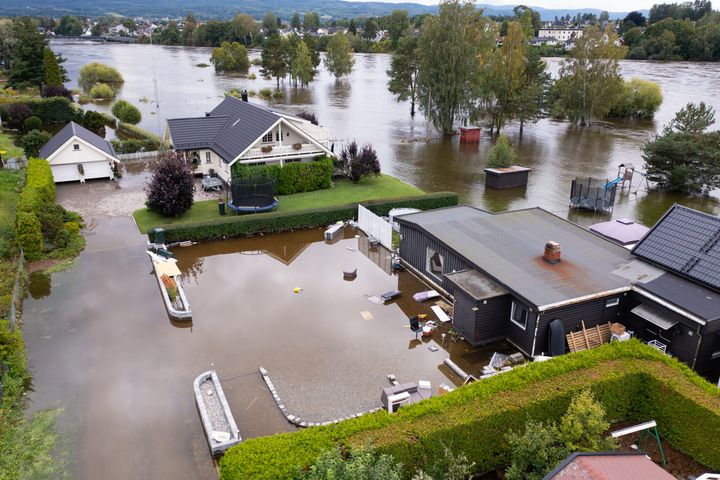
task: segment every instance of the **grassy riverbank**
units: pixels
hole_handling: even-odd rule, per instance
[[[276,212],[290,212],[344,205],[378,199],[388,199],[421,195],[421,190],[398,179],[387,175],[376,177],[370,177],[364,178],[356,184],[348,180],[336,181],[334,187],[327,189],[278,197],[280,203]],[[215,220],[219,218],[217,200],[195,202],[191,210],[177,218],[164,217],[145,208],[135,211],[133,215],[140,231],[144,233],[156,226],[179,226]],[[268,214],[254,214],[259,216]],[[222,199],[226,198],[223,192]]]

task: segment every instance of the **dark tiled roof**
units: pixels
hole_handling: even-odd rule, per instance
[[[231,162],[262,135],[266,131],[281,118],[279,115],[231,96],[228,96],[205,117],[177,119],[168,119],[168,126],[176,149],[210,148],[227,162]]]
[[[116,157],[114,149],[110,142],[78,124],[74,122],[70,122],[47,142],[40,150],[40,157],[46,159],[71,138],[75,136],[90,144],[111,156]]]
[[[648,275],[642,262],[634,261],[629,251],[544,210],[537,208],[492,214],[468,206],[461,206],[400,216],[397,222],[421,229],[456,252],[479,270],[501,286],[539,307],[551,308],[555,304],[587,296],[619,289],[629,289],[636,278]],[[562,261],[554,266],[543,260],[544,246],[550,240],[561,243]]]
[[[716,290],[720,290],[720,218],[676,204],[666,213],[635,247],[632,252],[639,257],[666,269]]]
[[[642,452],[581,452],[570,455],[542,480],[638,480],[642,479],[665,480],[673,480],[674,477],[657,465]]]
[[[229,116],[218,116],[216,117],[201,117],[187,118],[167,119],[168,125],[170,130],[174,147],[180,150],[202,148],[210,148],[211,143],[228,120]]]

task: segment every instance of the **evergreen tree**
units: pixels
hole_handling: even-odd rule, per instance
[[[318,14],[314,12],[308,12],[304,14],[303,25],[305,32],[315,29],[319,28],[320,22]]]
[[[66,76],[66,72],[61,66],[58,58],[51,49],[50,47],[45,47],[44,52],[43,69],[44,67],[44,84],[47,86],[63,87]]]
[[[269,79],[275,76],[277,84],[278,89],[280,78],[284,77],[288,72],[289,68],[285,46],[279,34],[275,33],[266,40],[261,56],[261,73],[265,79]]]
[[[354,53],[350,42],[347,36],[341,33],[337,33],[332,38],[328,44],[326,55],[324,63],[328,71],[337,78],[351,73],[354,63]]]
[[[300,29],[301,25],[300,17],[298,13],[296,12],[295,12],[292,17],[291,22],[290,24],[292,28],[296,29]]]
[[[544,116],[546,109],[546,103],[547,91],[552,81],[550,75],[546,70],[546,64],[537,48],[530,47],[527,50],[525,61],[525,67],[524,86],[520,91],[516,99],[516,109],[515,114],[520,123],[519,135],[522,136],[525,122],[535,122]]]
[[[371,40],[375,38],[378,32],[378,25],[376,19],[371,17],[367,19],[364,26],[363,37],[366,39]]]
[[[356,35],[357,33],[357,27],[354,19],[351,19],[349,23],[348,29],[348,33],[351,35]]]
[[[418,96],[417,79],[420,66],[417,48],[418,40],[414,35],[408,34],[400,39],[396,50],[392,57],[391,68],[387,72],[389,79],[388,86],[388,90],[396,96],[398,101],[404,101],[409,100],[411,105],[411,116],[415,115],[415,106]]]
[[[301,40],[298,44],[295,50],[295,54],[291,66],[291,74],[297,81],[299,80],[301,86],[306,86],[313,79],[314,73],[314,69],[311,56],[308,48],[304,41]]]
[[[473,3],[469,2],[462,4],[457,0],[451,0],[440,4],[439,16],[429,17],[424,22],[418,44],[420,67],[418,78],[420,108],[433,125],[445,134],[451,134],[456,119],[466,120],[474,110],[480,83],[480,66],[496,40],[496,30],[489,27]]]
[[[266,31],[267,35],[270,36],[278,32],[278,20],[276,16],[271,12],[267,12],[263,18],[262,22],[262,26]]]
[[[395,10],[387,17],[385,17],[390,41],[393,47],[396,47],[409,26],[408,12],[405,10]]]
[[[13,32],[16,42],[12,52],[8,83],[15,88],[22,88],[32,86],[41,87],[44,80],[44,70],[43,66],[45,49],[49,43],[44,35],[38,32],[32,19],[24,17],[15,21],[13,27]]]

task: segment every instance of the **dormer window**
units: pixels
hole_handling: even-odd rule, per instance
[[[269,132],[262,137],[262,143],[268,143],[273,142],[273,133],[271,132]]]
[[[78,151],[80,150],[80,145],[76,143],[74,144],[73,145],[73,150]]]

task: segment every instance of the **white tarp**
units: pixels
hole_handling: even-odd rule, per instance
[[[384,246],[392,251],[392,229],[391,224],[361,205],[358,205],[358,220],[359,228],[369,236],[367,237],[374,237]]]

